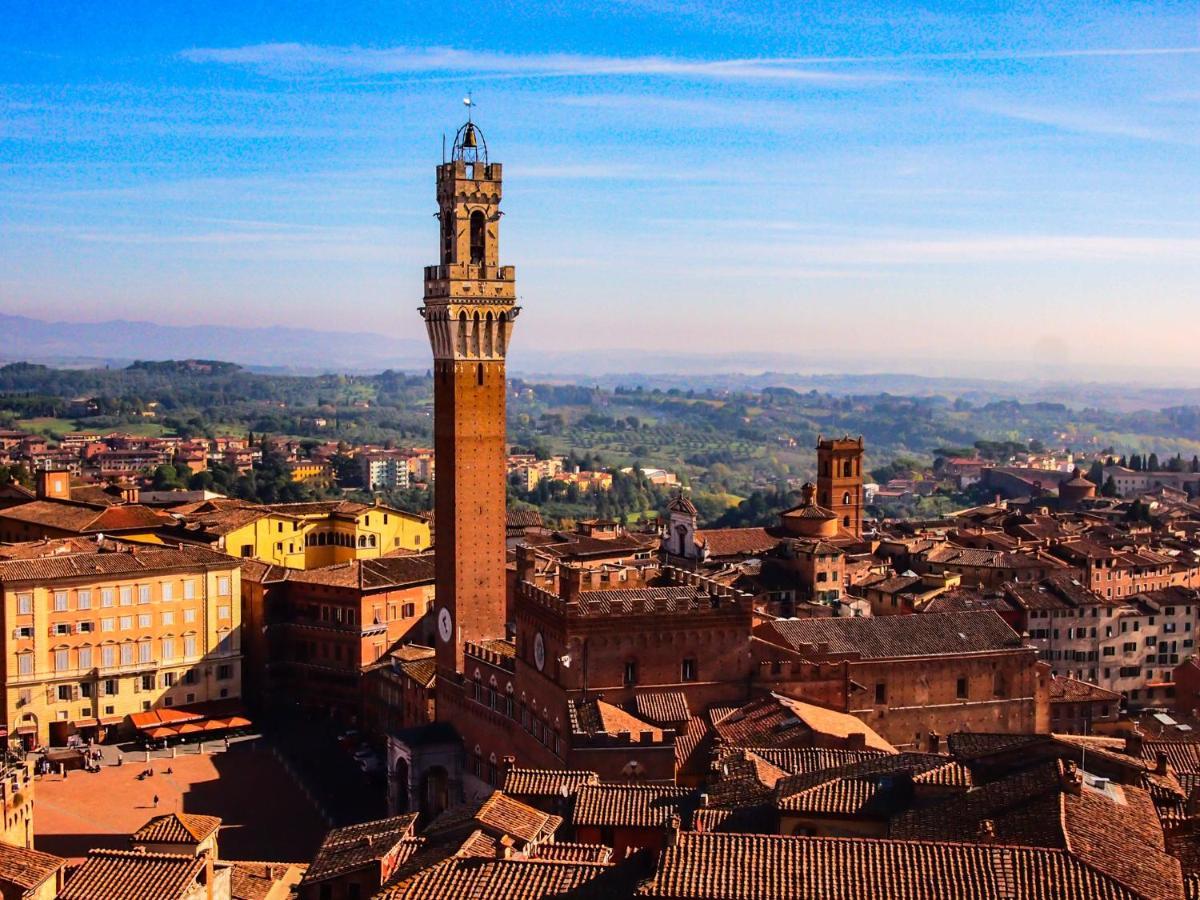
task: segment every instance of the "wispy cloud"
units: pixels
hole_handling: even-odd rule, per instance
[[[1197,143],[1198,139],[1189,126],[1188,134],[1177,133],[1166,123],[1152,125],[1115,114],[1107,110],[1091,108],[1070,108],[1029,103],[1019,101],[975,96],[963,99],[964,105],[979,111],[1015,120],[1077,133],[1102,135],[1168,143]]]
[[[182,59],[197,63],[214,63],[243,67],[270,76],[309,76],[333,73],[372,75],[468,72],[478,76],[552,77],[557,76],[652,76],[733,81],[757,80],[810,82],[815,84],[848,85],[897,80],[897,75],[877,73],[843,73],[807,68],[803,60],[746,58],[719,60],[695,60],[657,56],[622,57],[555,53],[543,54],[512,54],[473,51],[446,47],[420,48],[400,47],[380,48],[274,43],[231,48],[194,48],[181,52]]]
[[[453,74],[466,72],[478,77],[647,76],[721,80],[793,81],[840,85],[886,82],[911,77],[877,71],[848,73],[819,68],[834,65],[891,64],[949,61],[992,61],[1085,58],[1162,57],[1200,55],[1200,46],[1074,48],[879,55],[773,57],[701,60],[659,56],[624,57],[560,53],[511,54],[444,47],[387,47],[381,48],[290,43],[270,43],[226,48],[193,48],[182,51],[180,57],[193,63],[211,63],[243,67],[265,75],[280,77],[331,75]]]
[[[962,61],[997,61],[1086,58],[1157,57],[1188,56],[1200,55],[1200,46],[1182,46],[1178,47],[1090,48],[1075,48],[1020,50],[999,49],[995,50],[887,55],[874,55],[811,57],[796,58],[794,62],[804,64],[913,62]]]

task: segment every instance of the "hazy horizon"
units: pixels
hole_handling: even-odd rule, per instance
[[[459,99],[470,89],[493,159],[506,164],[501,260],[516,267],[523,314],[513,350],[527,361],[548,353],[780,354],[864,372],[875,363],[1031,378],[1044,371],[1121,372],[1143,369],[1186,380],[1196,369],[1187,322],[1200,292],[1200,3],[1088,3],[1061,9],[1012,11],[1007,4],[775,4],[628,2],[614,4],[446,4],[434,18],[418,5],[341,4],[293,16],[264,4],[13,5],[0,32],[0,312],[60,321],[144,320],[166,325],[292,326],[425,340],[420,317],[421,267],[437,260],[432,171],[464,111]]]

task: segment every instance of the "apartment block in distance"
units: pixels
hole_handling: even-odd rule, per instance
[[[241,637],[240,570],[236,560],[199,546],[155,547],[76,539],[0,547],[0,595],[3,623],[4,726],[10,740],[19,739],[24,746],[62,745],[73,735],[102,741],[114,735],[129,715],[157,708],[233,699],[241,696]]]

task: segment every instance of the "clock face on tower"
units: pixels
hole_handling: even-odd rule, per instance
[[[533,648],[535,665],[539,671],[543,670],[545,663],[545,648],[543,636],[540,632],[535,633]]]
[[[443,642],[450,642],[453,631],[453,625],[451,616],[447,608],[443,607],[439,611],[437,620],[439,636]]]

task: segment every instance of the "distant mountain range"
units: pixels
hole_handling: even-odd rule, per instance
[[[47,322],[26,317],[0,314],[0,360],[38,362],[59,365],[127,364],[135,360],[202,358],[230,361],[253,368],[295,371],[381,371],[385,369],[424,370],[430,366],[430,352],[426,342],[363,332],[340,332],[281,327],[173,326],[122,320],[87,323]]]

